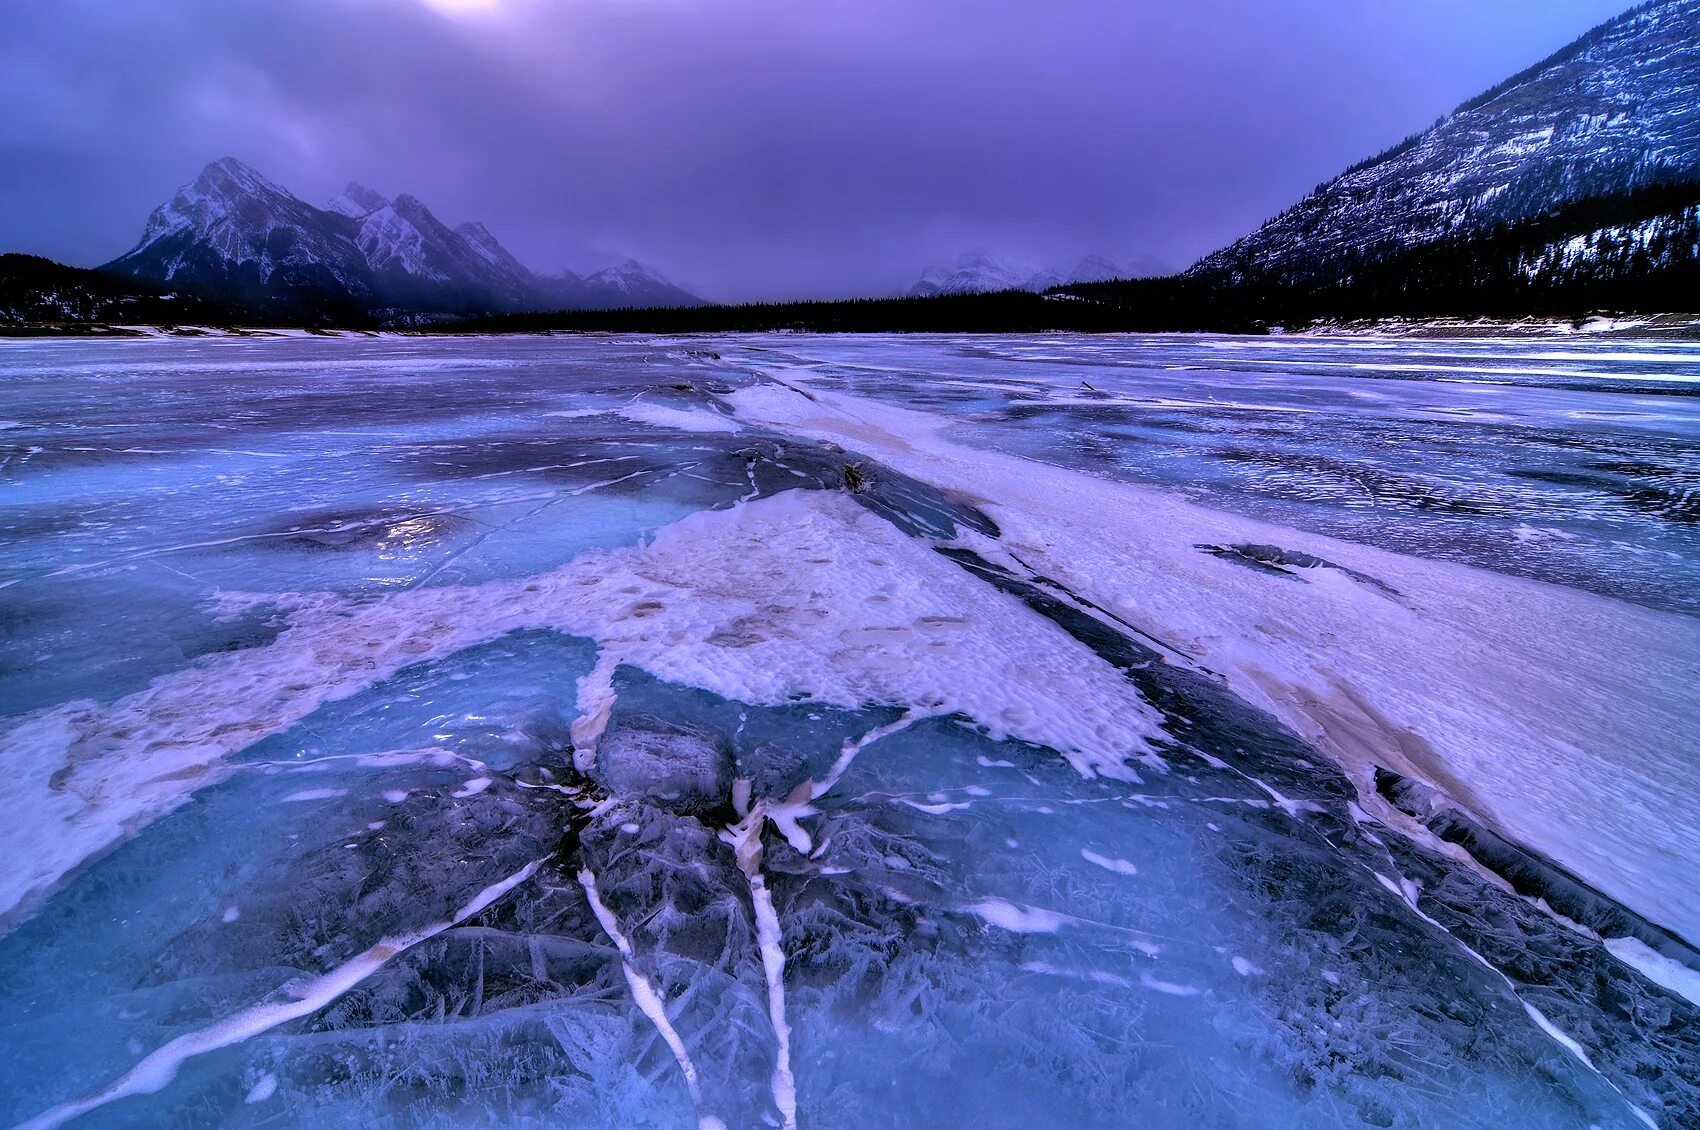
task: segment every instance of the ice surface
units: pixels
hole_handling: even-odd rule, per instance
[[[806,372],[812,387],[843,390],[909,407],[945,409],[955,439],[1106,476],[1175,487],[1212,506],[1395,550],[1564,583],[1665,608],[1700,612],[1700,528],[1695,521],[1700,416],[1692,397],[1700,353],[1691,343],[1617,342],[1553,351],[1550,341],[1483,338],[1431,341],[1353,336],[1331,338],[1100,337],[1089,341],[1034,338],[791,338],[773,342],[762,361]]]
[[[1558,859],[1604,891],[1690,939],[1700,937],[1700,913],[1686,864],[1700,858],[1700,797],[1670,786],[1693,769],[1700,712],[1688,688],[1700,682],[1700,623],[1691,617],[1642,609],[1588,594],[1350,544],[1210,511],[1166,495],[960,445],[941,434],[949,419],[817,389],[808,393],[771,383],[740,390],[730,397],[750,418],[853,444],[934,485],[980,497],[1003,531],[999,550],[1065,585],[1207,669],[1227,674],[1239,693],[1266,708],[1345,765],[1368,796],[1377,764],[1431,779],[1513,837]],[[1288,560],[1340,567],[1253,570],[1281,541]],[[1230,533],[1239,552],[1217,553]]]
[[[1670,596],[1693,559],[1676,517],[1608,519],[1646,559],[1627,601],[1606,597],[1596,518],[1538,515],[1539,498],[1508,493],[1491,514],[1413,507],[1386,538],[1346,513],[1310,522],[1350,542],[1257,520],[1315,518],[1327,503],[1235,516],[1138,486],[1140,439],[1169,429],[1182,468],[1210,466],[1212,437],[1285,450],[1310,441],[1259,419],[1345,418],[1335,466],[1355,465],[1359,438],[1467,403],[1481,385],[1396,391],[1412,365],[1563,371],[1504,384],[1492,411],[1529,429],[1528,470],[1562,470],[1549,440],[1575,420],[1579,444],[1684,450],[1688,403],[1608,373],[1680,373],[1688,347],[1566,344],[1562,358],[1489,343],[1312,345],[1209,339],[810,339],[787,337],[701,343],[640,339],[210,339],[0,346],[3,627],[5,929],[0,939],[0,1120],[47,1125],[1083,1126],[1685,1126],[1700,1119],[1700,1032],[1688,891],[1699,821],[1677,782],[1693,772],[1695,624]],[[1586,545],[1508,569],[1490,553],[1497,522],[1560,529]],[[1071,450],[1045,446],[1019,416],[1028,404],[1073,415]],[[1303,464],[1290,490],[1336,472]]]

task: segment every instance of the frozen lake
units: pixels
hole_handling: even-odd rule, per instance
[[[0,851],[0,1121],[45,1126],[1440,1126],[1700,1125],[1700,738],[1700,344],[1645,341],[778,336],[722,338],[330,338],[0,342]]]
[[[1116,337],[1067,341],[1037,339],[926,339],[894,348],[880,339],[813,340],[793,350],[777,341],[770,349],[800,353],[816,378],[853,392],[971,417],[959,429],[962,438],[1038,459],[1174,488],[1211,505],[1405,552],[1468,563],[1693,613],[1700,612],[1700,347],[1693,343],[1311,338]]]

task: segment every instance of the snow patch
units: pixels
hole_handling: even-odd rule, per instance
[[[1103,856],[1088,849],[1081,849],[1080,853],[1083,859],[1106,870],[1119,874],[1129,876],[1137,875],[1138,869],[1132,862],[1122,859]]]
[[[1065,916],[1039,908],[1014,903],[1000,899],[987,899],[970,905],[966,909],[991,925],[1015,933],[1056,933],[1069,919]]]
[[[1607,939],[1604,946],[1612,955],[1663,988],[1700,1007],[1700,971],[1674,959],[1662,955],[1638,939],[1631,937]]]
[[[742,429],[736,420],[706,411],[682,409],[640,400],[617,409],[617,414],[631,421],[677,431],[700,433],[736,433]]]

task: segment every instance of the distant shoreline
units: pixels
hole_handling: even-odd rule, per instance
[[[685,338],[778,334],[1000,336],[1045,334],[1107,336],[1213,336],[1461,338],[1498,337],[1529,338],[1700,339],[1700,314],[1665,313],[1654,315],[1599,315],[1586,320],[1527,318],[1382,319],[1314,324],[1292,330],[1277,326],[1263,331],[1086,329],[1068,327],[988,329],[835,328],[824,326],[780,326],[759,328],[697,329],[562,327],[497,327],[482,323],[399,328],[247,326],[81,323],[0,323],[0,339],[21,340],[35,339],[302,338],[585,336],[667,336]]]

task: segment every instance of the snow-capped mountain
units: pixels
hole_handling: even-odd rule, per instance
[[[983,251],[972,251],[947,264],[937,264],[926,267],[919,280],[906,292],[910,296],[924,296],[989,292],[1025,288],[1026,283],[1037,273],[1033,267]]]
[[[1070,267],[1044,269],[982,251],[972,251],[951,263],[930,266],[906,293],[913,297],[952,294],[987,293],[1008,290],[1042,291],[1070,282],[1097,282],[1111,279],[1149,277],[1171,273],[1171,269],[1149,256],[1114,258],[1101,254],[1088,255]]]
[[[315,209],[232,157],[209,164],[196,179],[151,214],[138,246],[102,268],[109,273],[177,287],[268,312],[299,311],[330,314],[365,308],[378,301],[374,277],[347,219]]]
[[[538,307],[541,297],[536,280],[479,224],[462,225],[476,232],[476,243],[440,222],[417,197],[405,193],[391,201],[354,183],[332,205],[355,206],[363,202],[379,205],[358,218],[356,241],[377,279],[380,291],[393,306],[409,309],[451,309],[524,310]]]
[[[612,309],[624,307],[678,307],[702,305],[701,299],[668,280],[652,268],[634,259],[628,259],[620,264],[582,276],[566,271],[546,279],[551,304],[563,309]]]
[[[501,245],[482,223],[470,221],[457,226],[453,231],[483,263],[493,279],[500,285],[517,293],[537,289],[538,279]]]
[[[1038,273],[1028,279],[1022,289],[1040,291],[1064,284],[1102,282],[1120,279],[1131,279],[1161,277],[1174,274],[1174,268],[1151,255],[1139,255],[1115,257],[1103,254],[1090,254],[1077,261],[1072,267]]]
[[[1410,248],[1523,221],[1590,198],[1620,194],[1659,183],[1700,178],[1700,0],[1655,0],[1602,25],[1559,52],[1468,102],[1424,131],[1324,184],[1278,218],[1197,264],[1189,273],[1230,282],[1294,283],[1335,273],[1338,262],[1389,256]]]
[[[344,192],[331,200],[328,205],[329,210],[357,219],[388,205],[390,201],[379,193],[357,182],[350,182]]]
[[[415,316],[644,305],[688,305],[701,301],[634,261],[586,276],[540,277],[526,268],[479,222],[449,228],[416,197],[404,193],[392,199],[355,182],[321,209],[308,204],[232,157],[212,163],[168,203],[155,210],[137,247],[102,268],[110,273],[172,287],[246,309],[264,317],[335,319],[360,316],[388,319]]]

